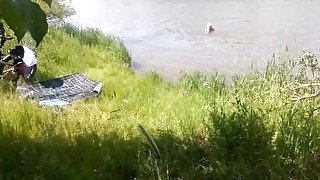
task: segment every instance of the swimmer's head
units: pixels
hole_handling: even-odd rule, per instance
[[[205,29],[204,28],[205,34],[206,35],[210,34],[214,32],[213,24],[211,23],[207,23],[207,25]]]

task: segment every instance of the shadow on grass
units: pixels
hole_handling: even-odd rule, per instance
[[[139,144],[137,140],[124,140],[114,135],[105,140],[100,139],[97,135],[93,134],[84,137],[79,137],[73,142],[67,141],[55,135],[48,140],[51,142],[34,142],[27,137],[21,136],[15,138],[1,135],[0,146],[0,179],[33,179],[37,178],[54,179],[104,179],[108,178],[117,179],[131,179],[137,175],[137,147]]]
[[[53,74],[49,73],[46,71],[40,68],[39,67],[36,73],[35,80],[35,82],[43,81],[55,78],[58,78]]]
[[[4,124],[0,124],[0,179],[84,179],[195,179],[318,179],[320,170],[318,154],[319,144],[315,144],[312,148],[301,150],[303,144],[300,136],[288,138],[285,131],[281,132],[275,140],[273,130],[268,127],[264,121],[263,114],[247,105],[237,102],[235,110],[229,113],[212,111],[209,117],[212,121],[208,126],[208,136],[193,136],[182,138],[177,137],[175,132],[167,131],[158,131],[154,138],[148,133],[138,138],[125,139],[115,133],[103,138],[94,133],[81,137],[76,138],[71,141],[55,135],[48,135],[43,142],[36,142],[28,137],[16,135],[15,130],[4,128]],[[150,136],[146,142],[145,136]],[[284,115],[283,120],[288,119]],[[48,134],[54,134],[54,132],[48,132]],[[154,145],[149,141],[154,141]]]

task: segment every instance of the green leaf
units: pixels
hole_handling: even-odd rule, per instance
[[[15,35],[19,41],[22,39],[27,31],[24,21],[21,16],[18,7],[14,4],[17,2],[13,1],[3,0],[4,1],[0,1],[0,14],[1,16],[7,24],[8,24],[9,28],[13,30]]]
[[[51,6],[52,2],[52,0],[42,0],[45,2],[50,6]]]
[[[40,7],[37,3],[29,2],[27,4],[26,2],[25,13],[25,23],[27,27],[27,28],[31,35],[33,39],[37,42],[37,47],[43,38],[46,34],[48,30],[48,25],[46,19],[46,14],[42,11]]]
[[[0,15],[8,25],[13,31],[19,42],[23,38],[27,31],[29,31],[32,37],[36,42],[38,46],[41,41],[46,34],[48,29],[48,25],[46,19],[46,15],[37,3],[32,2],[29,0],[14,0],[16,1],[8,0],[0,0]],[[52,1],[45,1],[49,3]]]

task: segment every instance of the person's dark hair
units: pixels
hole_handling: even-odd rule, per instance
[[[24,56],[24,50],[23,46],[19,45],[17,45],[10,49],[9,53],[12,59],[13,59],[13,63],[16,64],[23,61],[22,59]]]
[[[12,48],[11,48],[9,53],[14,56],[15,56],[20,59],[24,57],[24,50],[23,46],[19,45],[16,46]]]

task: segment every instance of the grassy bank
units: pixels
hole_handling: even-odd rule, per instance
[[[296,102],[291,101],[291,97],[295,91],[301,95],[314,91],[313,87],[295,90],[295,82],[308,83],[310,82],[304,71],[293,79],[291,63],[275,64],[271,63],[264,72],[253,72],[244,77],[236,77],[231,84],[225,84],[223,76],[215,75],[209,78],[197,73],[183,76],[179,82],[174,84],[164,81],[157,73],[144,76],[135,76],[129,66],[130,58],[123,44],[115,38],[105,37],[95,30],[81,31],[70,28],[62,30],[51,29],[37,50],[39,62],[38,80],[43,80],[76,72],[84,73],[93,80],[104,81],[103,90],[99,98],[78,102],[59,111],[48,108],[41,108],[27,101],[20,101],[12,90],[8,90],[9,84],[2,82],[2,94],[0,98],[3,107],[0,111],[0,179],[154,179],[282,179],[312,179],[319,178],[320,119],[319,98],[309,98]]]

